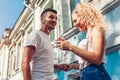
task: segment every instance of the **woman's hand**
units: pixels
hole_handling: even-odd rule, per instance
[[[70,71],[72,69],[72,65],[74,64],[60,64],[59,67],[60,69],[66,71]]]
[[[72,44],[69,44],[71,43],[66,40],[62,38],[59,38],[59,39],[55,41],[56,45],[62,50],[71,50],[71,48]]]

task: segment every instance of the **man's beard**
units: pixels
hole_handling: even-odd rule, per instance
[[[51,30],[55,29],[55,27],[48,26],[49,30]]]

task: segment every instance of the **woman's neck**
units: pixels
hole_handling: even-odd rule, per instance
[[[92,32],[92,28],[90,27],[88,27],[86,31],[86,38],[88,38],[91,34]]]

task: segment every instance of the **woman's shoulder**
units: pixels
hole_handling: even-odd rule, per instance
[[[91,34],[92,39],[95,38],[93,39],[97,39],[105,37],[105,33],[104,30],[99,27],[94,27],[92,30],[92,36]]]
[[[94,28],[93,26],[92,31],[98,31],[103,32],[104,31],[101,27],[97,26],[95,27]]]
[[[104,34],[105,32],[102,28],[98,27],[93,27],[92,31],[92,35]]]

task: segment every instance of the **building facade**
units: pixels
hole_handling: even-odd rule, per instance
[[[58,12],[58,23],[56,28],[50,35],[50,39],[53,44],[54,52],[54,61],[56,64],[65,63],[73,63],[77,62],[77,56],[72,53],[68,51],[62,51],[55,47],[54,44],[54,40],[55,40],[61,36],[62,37],[69,40],[71,42],[75,45],[77,45],[85,36],[85,32],[79,33],[79,31],[75,28],[73,27],[71,19],[71,13],[75,7],[77,3],[87,1],[93,3],[103,14],[105,18],[106,24],[107,22],[108,29],[106,32],[106,38],[107,42],[106,51],[107,51],[106,56],[106,62],[105,66],[110,75],[112,79],[113,80],[120,80],[119,74],[120,76],[120,69],[119,71],[120,65],[120,60],[119,62],[120,54],[120,27],[119,29],[120,21],[120,1],[118,0],[105,0],[107,1],[101,0],[30,0],[31,3],[24,8],[18,19],[14,25],[10,33],[2,35],[4,36],[0,43],[0,80],[22,80],[21,65],[21,61],[23,49],[24,41],[26,38],[32,31],[37,30],[40,28],[41,23],[39,22],[40,17],[40,13],[46,8],[50,7],[56,9]],[[67,72],[56,70],[55,71],[54,79],[57,80],[76,80],[76,79],[79,75],[79,71],[77,70],[72,70]]]

